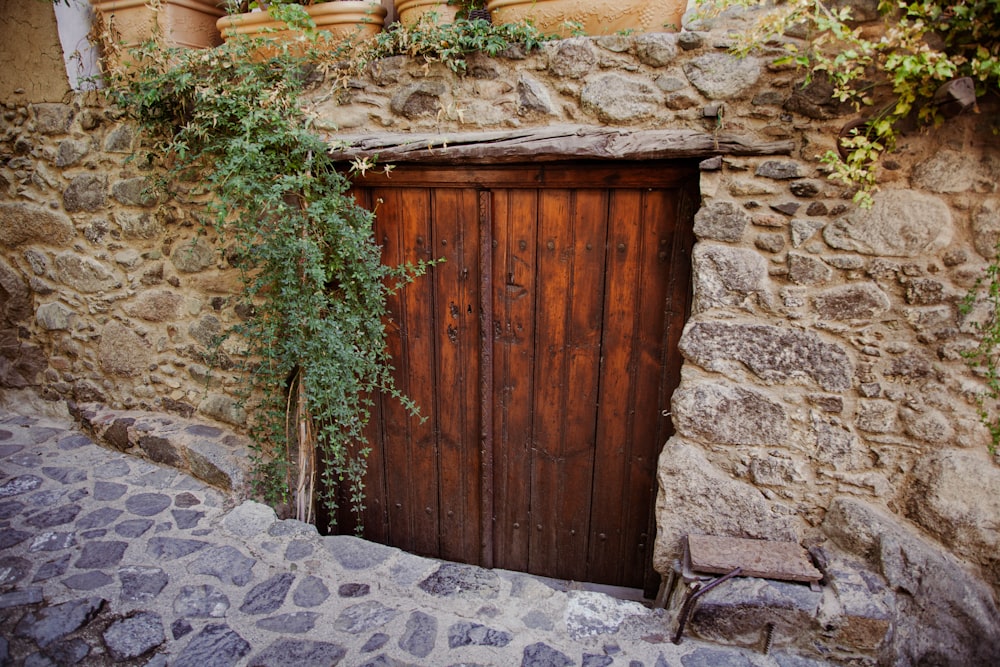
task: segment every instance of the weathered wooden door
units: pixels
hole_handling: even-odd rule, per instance
[[[364,536],[420,554],[555,577],[656,590],[651,564],[656,459],[670,432],[669,397],[680,376],[676,344],[688,310],[692,211],[690,170],[666,164],[644,164],[396,168],[389,177],[368,177],[357,184],[356,197],[377,211],[377,232],[387,264],[443,258],[443,262],[392,298],[389,342],[399,389],[418,403],[423,419],[410,417],[393,399],[378,399],[370,432],[373,452],[369,461]]]

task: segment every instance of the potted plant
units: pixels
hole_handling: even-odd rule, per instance
[[[317,32],[334,42],[358,42],[371,37],[381,31],[387,12],[378,0],[336,0],[329,2],[306,0],[295,2],[287,0],[273,0],[269,3],[260,1],[258,11],[247,11],[246,2],[236,8],[244,11],[224,16],[217,21],[217,26],[224,39],[230,39],[240,35],[273,39],[294,39],[303,34],[302,25],[311,21]]]
[[[477,12],[485,12],[486,0],[394,0],[394,5],[397,17],[400,23],[407,26],[417,24],[425,14],[435,13],[439,23],[445,24],[454,22],[455,18],[473,18],[477,16]]]
[[[487,7],[495,23],[512,23],[529,21],[544,34],[553,33],[563,37],[568,37],[580,30],[587,35],[607,35],[624,31],[651,32],[680,29],[681,19],[687,5],[687,0],[487,0]]]
[[[217,0],[92,0],[93,7],[103,22],[105,30],[117,46],[133,47],[149,40],[155,35],[161,36],[167,46],[176,46],[190,48],[209,48],[221,44],[222,39],[216,26],[217,20],[226,14]]]

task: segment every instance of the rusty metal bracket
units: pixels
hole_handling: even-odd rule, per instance
[[[736,567],[734,570],[712,581],[703,587],[699,582],[692,583],[683,603],[679,614],[677,631],[671,641],[675,644],[680,644],[683,633],[685,627],[689,616],[698,598],[727,580],[738,575],[742,572],[742,567]]]

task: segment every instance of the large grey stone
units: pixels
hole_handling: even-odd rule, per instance
[[[825,342],[815,333],[766,325],[713,322],[692,322],[686,328],[679,343],[680,350],[686,359],[709,370],[724,372],[732,368],[734,362],[743,365],[764,381],[779,384],[810,379],[826,391],[842,391],[850,387],[853,374],[853,366],[845,350],[838,345]]]
[[[313,629],[317,620],[322,616],[318,613],[312,612],[292,612],[262,619],[256,622],[256,627],[274,632],[286,634],[300,634],[308,632]]]
[[[84,543],[80,558],[75,562],[74,567],[81,569],[108,568],[117,565],[122,559],[129,543],[118,541],[103,541],[94,540]]]
[[[0,245],[13,248],[23,245],[40,244],[61,246],[73,239],[76,233],[70,218],[63,213],[38,205],[20,201],[16,202],[0,202]]]
[[[407,620],[404,631],[398,641],[399,647],[411,655],[420,658],[425,658],[432,652],[435,646],[437,633],[437,619],[433,616],[422,611],[413,611]]]
[[[43,648],[84,626],[96,616],[105,604],[105,600],[96,597],[73,600],[29,612],[19,621],[15,629],[16,635],[30,638]]]
[[[57,135],[67,133],[76,114],[72,105],[59,103],[37,103],[31,105],[31,110],[34,117],[35,128],[41,135]]]
[[[161,536],[156,536],[149,539],[147,545],[146,552],[154,557],[166,560],[174,560],[178,558],[182,558],[202,549],[210,543],[199,540],[177,538]]]
[[[248,476],[246,468],[248,453],[244,447],[227,446],[218,440],[196,439],[187,443],[186,455],[189,471],[194,477],[219,488],[232,491],[242,489]],[[245,412],[237,405],[229,403],[227,408],[225,421],[234,423],[242,416],[245,420]]]
[[[120,283],[119,279],[109,267],[92,257],[78,254],[71,251],[64,251],[55,257],[54,264],[56,277],[59,282],[81,292],[92,293],[113,289]]]
[[[10,497],[23,494],[37,489],[43,484],[44,480],[40,477],[31,474],[27,474],[11,478],[0,484],[0,498]]]
[[[984,259],[991,260],[997,257],[998,243],[1000,243],[1000,200],[989,199],[982,202],[972,215],[972,234],[973,244],[976,250]]]
[[[76,212],[85,211],[92,212],[102,210],[107,204],[108,199],[107,195],[108,183],[107,176],[102,174],[84,174],[73,178],[63,193],[63,204],[66,212]]]
[[[447,91],[446,85],[439,81],[425,81],[399,88],[390,101],[390,109],[396,114],[410,119],[414,119],[426,116],[435,116],[443,107],[441,98]]]
[[[794,640],[806,633],[818,630],[818,619],[824,593],[799,584],[756,578],[735,578],[702,596],[690,619],[690,629],[695,636],[711,641],[733,645],[752,645],[761,637],[761,629],[773,623],[773,640],[782,643]]]
[[[639,34],[635,39],[636,56],[642,63],[651,67],[664,67],[670,64],[676,59],[678,52],[678,37],[677,33],[657,32]]]
[[[602,593],[590,591],[573,591],[568,594],[567,605],[564,614],[565,623],[570,636],[576,640],[603,634],[615,634],[630,618],[648,616],[649,610],[640,603],[627,600],[621,600]]]
[[[165,633],[161,617],[153,611],[140,611],[131,616],[115,621],[103,632],[102,637],[112,658],[116,660],[127,660],[139,657],[162,644],[166,639]]]
[[[126,312],[130,315],[151,322],[163,322],[177,319],[184,298],[175,292],[164,290],[147,290],[139,293],[133,301],[125,306]]]
[[[90,142],[81,140],[71,139],[65,139],[59,143],[56,155],[55,163],[57,167],[67,167],[75,165],[87,155],[91,148]]]
[[[314,607],[319,605],[326,601],[330,596],[330,592],[322,579],[313,575],[309,575],[301,579],[293,594],[292,602],[299,607]]]
[[[131,329],[122,323],[112,320],[103,329],[98,347],[98,355],[102,368],[109,374],[124,377],[132,377],[141,373],[147,366],[149,361],[150,347],[148,343]]]
[[[658,89],[645,80],[626,76],[616,73],[605,73],[587,81],[581,92],[581,104],[583,109],[595,114],[604,123],[624,123],[638,121],[649,117],[656,113],[662,103],[662,95]]]
[[[172,667],[234,667],[251,649],[250,644],[227,625],[223,624],[207,624],[180,653],[172,663]]]
[[[245,586],[252,578],[252,569],[257,561],[245,555],[234,547],[226,545],[212,548],[203,552],[189,564],[188,571],[193,574],[201,574],[213,576],[223,583],[238,586]]]
[[[275,575],[251,588],[239,610],[247,614],[255,615],[273,612],[281,607],[290,588],[295,578],[294,573],[286,572]]]
[[[518,109],[519,113],[531,113],[550,114],[554,113],[554,107],[548,90],[541,82],[527,74],[522,73],[517,80]]]
[[[967,191],[973,187],[977,176],[976,165],[975,161],[969,159],[968,153],[944,149],[935,151],[931,157],[914,166],[911,179],[915,185],[924,190],[939,193],[954,193]]]
[[[950,242],[953,234],[953,222],[949,206],[938,197],[914,190],[885,190],[876,195],[871,210],[858,209],[836,220],[824,229],[824,238],[829,245],[838,249],[886,257],[913,257],[943,248]]]
[[[813,305],[817,314],[821,319],[838,321],[853,320],[870,320],[883,314],[891,308],[889,296],[873,283],[855,283],[847,285],[835,287],[818,294],[813,298]]]
[[[820,258],[800,253],[789,253],[787,258],[788,272],[787,276],[790,282],[798,285],[815,286],[829,282],[833,275],[832,269]]]
[[[342,567],[349,570],[364,570],[377,566],[399,552],[394,548],[376,544],[348,535],[339,535],[324,538],[323,543],[325,547]]]
[[[460,596],[465,597],[477,597],[489,599],[495,598],[499,595],[500,580],[496,573],[474,566],[455,563],[444,563],[434,572],[418,584],[419,588],[428,594],[440,597]]]
[[[698,238],[732,242],[740,241],[746,228],[750,223],[750,216],[734,202],[728,201],[713,201],[704,206],[697,211],[694,222],[694,232]]]
[[[174,248],[170,256],[171,260],[178,272],[183,273],[195,273],[200,272],[215,265],[216,261],[216,251],[204,238],[199,237],[191,241],[180,243]]]
[[[716,244],[698,243],[693,254],[693,265],[695,305],[694,312],[699,313],[714,308],[737,307],[752,309],[756,301],[769,302],[768,286],[769,282],[767,260],[758,253],[750,250]]]
[[[448,644],[451,649],[469,645],[488,646],[501,648],[508,645],[514,637],[508,632],[489,628],[480,624],[462,621],[454,624],[448,628]]]
[[[129,566],[118,569],[118,576],[121,583],[121,597],[122,601],[141,602],[148,602],[154,600],[168,583],[169,578],[165,572],[159,568],[146,566]]]
[[[364,602],[348,607],[342,611],[333,624],[333,629],[354,634],[361,634],[382,626],[389,622],[399,614],[398,610],[388,607],[380,602],[372,600]]]
[[[246,411],[240,406],[239,402],[229,396],[222,394],[210,394],[198,404],[198,411],[207,416],[232,425],[241,426],[245,424],[247,419]],[[214,461],[209,460],[205,462],[213,464],[210,468],[206,468],[204,473],[199,473],[198,476],[205,480],[203,474],[213,480],[217,479],[221,482],[228,483],[225,474]]]
[[[345,656],[348,651],[341,645],[332,643],[306,640],[282,639],[275,642],[249,660],[248,667],[273,667],[277,665],[295,665],[299,667],[336,667]]]
[[[880,571],[896,595],[893,613],[893,632],[883,649],[884,663],[905,666],[936,664],[983,665],[1000,663],[1000,616],[990,587],[969,573],[957,558],[915,531],[900,518],[860,499],[843,496],[833,499],[824,521],[823,530],[843,548],[867,560]]]
[[[654,552],[654,565],[658,571],[667,572],[680,552],[680,537],[690,533],[764,539],[798,541],[799,521],[797,517],[775,512],[758,487],[734,478],[711,462],[700,448],[681,438],[675,437],[669,440],[660,457],[658,468],[659,491],[656,502],[656,515],[659,519]]]
[[[0,258],[0,327],[6,322],[13,323],[21,322],[29,319],[34,308],[32,295],[29,288],[18,271]],[[10,346],[13,347],[13,340]]]
[[[761,393],[737,386],[714,383],[688,383],[673,393],[672,408],[675,423],[679,433],[687,437],[715,444],[740,445],[771,445],[783,443],[788,436],[787,414],[783,406],[769,399]]]
[[[75,317],[73,311],[58,301],[39,305],[36,310],[35,317],[36,322],[43,330],[50,331],[61,331],[69,329]]]
[[[190,618],[224,618],[230,606],[229,598],[220,590],[210,585],[197,585],[195,586],[182,586],[173,602],[173,611],[180,616]]]
[[[691,84],[709,99],[726,99],[734,97],[755,86],[761,74],[761,65],[759,60],[752,57],[740,58],[727,53],[711,52],[694,58],[683,65],[683,70]]]
[[[910,488],[906,509],[907,516],[937,538],[955,553],[981,566],[994,586],[1000,584],[1000,524],[996,521],[1000,513],[1000,499],[995,491],[1000,487],[1000,470],[985,450],[947,450],[935,452],[921,459],[913,470],[914,482]]]
[[[143,177],[134,177],[116,181],[111,187],[112,197],[122,204],[133,206],[153,206],[156,202],[156,198],[155,194],[152,190],[152,185],[149,180]]]
[[[536,642],[536,643],[526,646],[523,651],[521,667],[569,667],[575,664],[574,661],[562,652],[542,642]]]
[[[249,500],[244,502],[229,512],[223,520],[223,525],[226,530],[235,535],[242,538],[247,538],[266,533],[269,527],[277,521],[277,517],[273,509],[264,504]]]
[[[125,502],[125,506],[128,511],[139,516],[147,517],[154,516],[160,513],[170,506],[172,501],[169,495],[160,493],[139,493],[128,497]]]
[[[545,50],[549,57],[549,71],[558,78],[565,79],[580,79],[590,72],[597,60],[597,54],[590,39],[582,37],[576,37],[570,39],[560,40],[546,45]]]

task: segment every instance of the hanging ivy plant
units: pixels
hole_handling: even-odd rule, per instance
[[[153,141],[147,154],[165,171],[164,188],[178,182],[201,184],[208,193],[212,221],[229,261],[237,267],[243,284],[242,309],[249,317],[230,332],[247,346],[244,367],[247,384],[245,399],[251,423],[258,490],[273,504],[293,501],[297,518],[313,522],[318,473],[329,515],[335,518],[339,492],[349,497],[354,512],[363,510],[363,480],[368,449],[363,434],[374,392],[388,392],[415,413],[416,407],[395,389],[385,345],[386,299],[390,292],[426,270],[427,264],[386,267],[373,234],[373,214],[359,206],[348,192],[350,180],[329,156],[327,143],[313,132],[298,97],[308,83],[319,78],[336,54],[314,52],[296,56],[279,47],[261,51],[249,40],[236,40],[211,51],[167,51],[153,43],[133,54],[137,64],[111,78],[110,98],[141,123]]]

